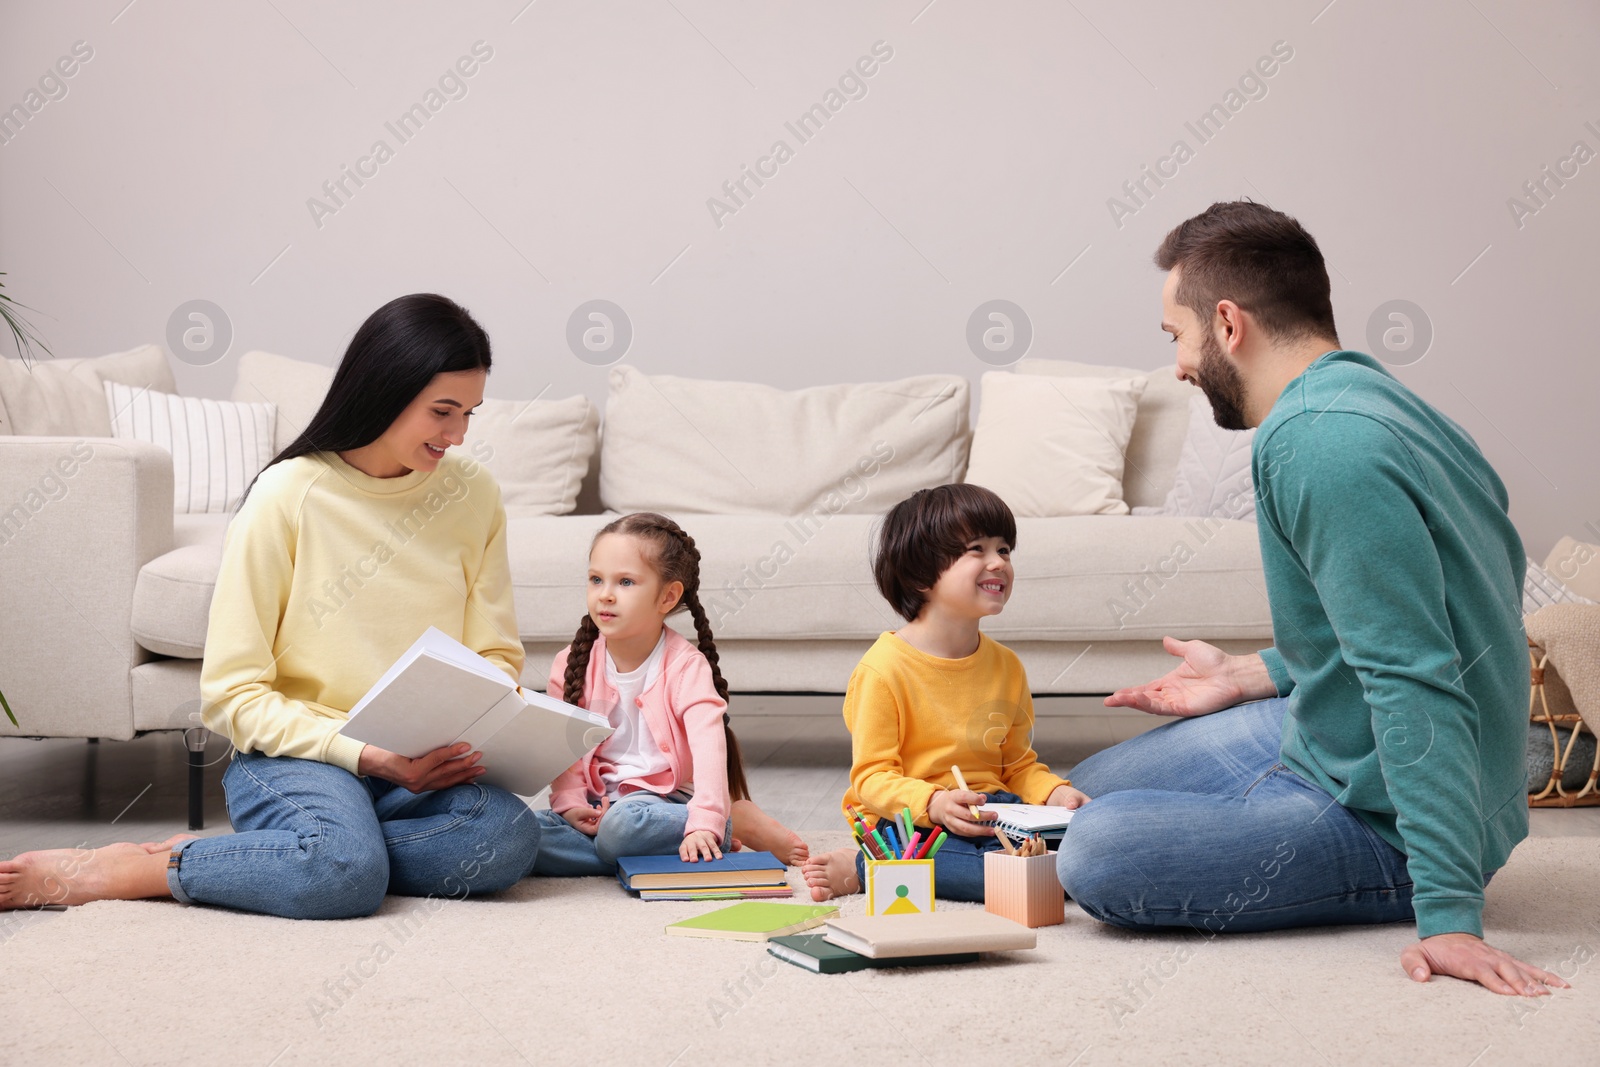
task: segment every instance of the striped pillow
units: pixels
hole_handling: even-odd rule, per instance
[[[110,409],[113,437],[142,440],[159,445],[172,453],[174,473],[174,508],[177,513],[220,513],[232,510],[253,478],[272,459],[275,406],[267,403],[241,403],[179,396],[107,381],[103,384]]]
[[[1597,602],[1572,591],[1529,556],[1524,586],[1523,615],[1530,615],[1545,606],[1561,603],[1592,604]]]

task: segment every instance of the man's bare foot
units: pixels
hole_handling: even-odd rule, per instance
[[[147,842],[140,845],[149,854],[168,853],[177,845],[185,841],[197,839],[198,835],[186,833],[179,833],[162,842],[156,843]]]
[[[808,847],[795,832],[785,827],[750,800],[735,801],[732,808],[734,835],[745,846],[758,851],[769,851],[788,866],[798,866],[807,862],[810,856]]]
[[[841,848],[825,854],[819,858],[809,860],[804,864],[802,872],[814,901],[822,902],[838,896],[850,895],[862,891],[855,869],[855,857],[857,850],[849,848]]]
[[[140,844],[124,842],[93,850],[61,849],[23,853],[11,859],[0,861],[0,910],[39,907],[54,904],[75,905],[103,899],[136,899],[171,895],[166,880],[167,852],[152,853]]]

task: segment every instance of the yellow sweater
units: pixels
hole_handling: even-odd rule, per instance
[[[936,790],[958,788],[950,767],[959,765],[970,787],[976,792],[1010,791],[1027,803],[1042,804],[1064,780],[1039,761],[1031,746],[1033,707],[1024,669],[1013,651],[983,635],[974,654],[955,660],[927,655],[891,632],[884,632],[859,663],[850,680],[844,704],[845,723],[852,736],[851,784],[842,802],[864,807],[880,817],[892,817],[909,806],[918,825],[931,825],[926,808]]]
[[[319,453],[278,463],[264,471],[227,530],[223,559],[210,612],[201,681],[204,725],[228,737],[238,750],[324,761],[355,773],[363,744],[337,734],[349,710],[430,624],[481,654],[517,680],[525,660],[515,621],[505,535],[505,515],[498,486],[480,465],[449,452],[433,472],[414,471],[397,478],[372,478],[330,453]]]

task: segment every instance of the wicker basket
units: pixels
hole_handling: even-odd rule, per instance
[[[1529,807],[1559,807],[1600,806],[1600,745],[1597,745],[1595,759],[1587,780],[1579,790],[1569,791],[1561,786],[1568,761],[1586,724],[1576,711],[1552,711],[1546,690],[1547,672],[1558,685],[1557,677],[1548,665],[1549,654],[1529,638],[1529,653],[1531,673],[1530,721],[1548,726],[1554,754],[1554,763],[1550,779],[1540,791],[1529,793]],[[1557,726],[1572,728],[1564,747]]]

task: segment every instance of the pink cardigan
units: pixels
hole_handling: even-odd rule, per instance
[[[731,808],[726,768],[727,753],[723,719],[726,703],[717,694],[709,663],[702,653],[673,629],[666,628],[663,666],[657,681],[639,696],[637,704],[650,731],[670,760],[669,770],[623,782],[624,793],[640,789],[664,795],[692,782],[694,787],[685,834],[705,829],[723,838]],[[605,798],[601,772],[607,743],[603,743],[560,775],[552,785],[551,809],[559,814]],[[607,715],[619,696],[606,679],[606,643],[602,634],[595,639],[588,665],[583,706]],[[563,699],[566,667],[571,649],[570,645],[554,658],[547,691],[555,699]]]

